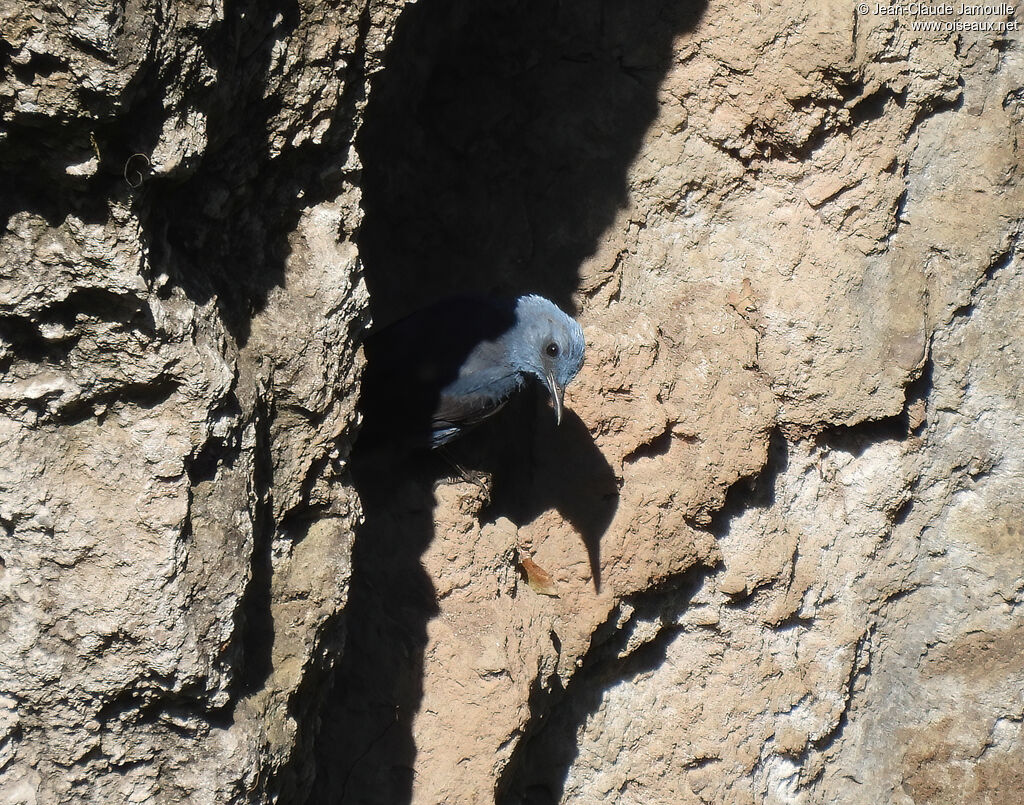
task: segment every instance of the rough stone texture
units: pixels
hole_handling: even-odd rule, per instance
[[[662,0],[420,0],[416,4],[96,6],[3,4],[0,161],[7,226],[0,241],[0,525],[0,803],[159,802],[1016,802],[1024,781],[1022,640],[1024,441],[1021,129],[1024,73],[1021,33],[913,31],[911,18],[860,14],[847,2],[719,5]],[[588,339],[587,367],[567,392],[568,420],[556,429],[542,395],[526,395],[441,457],[350,454],[366,304],[379,322],[463,288],[541,292],[577,309]],[[530,586],[526,558],[551,575],[551,597]]]
[[[462,465],[491,471],[491,485],[395,485],[378,511],[367,494],[366,555],[355,562],[370,580],[351,611],[369,624],[348,647],[390,671],[383,679],[351,657],[343,661],[335,724],[367,723],[362,736],[343,726],[322,746],[342,746],[344,786],[371,802],[489,801],[492,783],[501,802],[890,801],[928,767],[970,769],[999,721],[999,758],[1018,752],[1019,702],[1005,664],[971,694],[986,716],[967,708],[949,672],[929,683],[947,698],[935,704],[903,654],[931,639],[897,610],[958,623],[971,616],[978,653],[995,634],[1019,638],[1017,568],[999,596],[940,604],[919,594],[942,589],[920,540],[957,500],[950,424],[935,416],[941,339],[998,276],[1011,273],[1021,217],[1018,97],[1023,79],[1019,38],[911,32],[907,20],[854,16],[849,4],[709,7],[653,2],[602,6],[600,20],[578,4],[498,3],[485,11],[415,8],[400,20],[385,73],[374,86],[363,136],[367,216],[361,240],[374,310],[386,319],[456,285],[511,290],[525,284],[579,304],[588,339],[588,366],[567,395],[578,418],[555,432],[542,405],[494,426],[455,457]],[[1018,790],[1014,773],[986,775],[980,766],[969,773],[992,788],[965,801],[1013,801]],[[560,597],[540,597],[513,568],[523,554],[553,576]],[[941,791],[919,783],[914,801],[944,801],[961,786],[950,776]],[[1007,423],[1020,415],[1018,396],[986,399]],[[979,458],[987,475],[1009,484],[1018,470]],[[977,325],[997,347],[1020,325]],[[388,273],[394,265],[416,265],[416,275]],[[1012,525],[1017,516],[1005,507],[995,521]],[[963,734],[949,745],[949,722]]]
[[[295,748],[314,737],[318,687],[335,649],[329,640],[345,600],[358,503],[344,477],[353,434],[366,296],[352,235],[361,217],[351,146],[365,90],[370,18],[360,6],[297,5],[284,15],[272,5],[3,3],[0,100],[4,232],[0,241],[0,497],[0,706],[0,802],[251,802],[308,789],[313,768]]]

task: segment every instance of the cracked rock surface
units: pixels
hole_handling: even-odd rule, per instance
[[[1024,58],[1020,31],[913,31],[909,18],[856,13],[849,3],[740,4],[515,0],[299,3],[295,5],[0,3],[0,215],[0,805],[100,802],[626,803],[1015,802],[1023,785],[1024,393],[1024,263],[1020,259]],[[434,298],[458,291],[545,294],[577,313],[587,335],[587,365],[566,393],[567,417],[557,429],[543,394],[526,393],[442,456],[375,455],[357,447],[360,342],[371,319],[384,324]]]
[[[63,3],[2,3],[0,171],[4,172],[0,245],[0,666],[0,803],[141,802],[257,802],[307,791],[313,768],[298,749],[313,739],[318,694],[314,680],[330,666],[333,633],[347,593],[350,547],[359,504],[345,479],[345,459],[354,436],[359,334],[364,327],[366,298],[352,236],[361,215],[351,150],[377,23],[362,6],[297,5],[285,16],[269,3],[229,9],[218,3],[98,5]]]

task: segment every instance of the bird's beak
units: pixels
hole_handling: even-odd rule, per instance
[[[564,391],[564,388],[558,385],[553,372],[548,372],[545,378],[555,411],[556,419],[556,425],[560,424],[562,416]]]

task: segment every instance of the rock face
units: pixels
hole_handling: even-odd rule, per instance
[[[317,692],[298,694],[329,667],[332,635],[345,600],[358,501],[343,478],[352,439],[366,298],[352,235],[360,217],[352,139],[359,119],[375,22],[365,8],[296,7],[285,17],[271,4],[229,10],[216,3],[181,6],[4,3],[1,156],[5,229],[0,242],[0,444],[0,621],[0,802],[247,802],[306,789],[313,769],[296,750],[315,736]]]
[[[1024,784],[1024,447],[1024,264],[1020,260],[1024,51],[1019,30],[915,30],[916,18],[837,2],[790,4],[465,0],[323,5],[0,4],[2,231],[0,262],[0,802],[365,802],[370,803],[1015,802]],[[566,394],[567,418],[557,429],[542,394],[524,397],[440,456],[393,457],[354,450],[363,332],[451,291],[542,292],[577,312],[588,339],[588,363]],[[1023,23],[1016,12],[938,17],[939,22]]]

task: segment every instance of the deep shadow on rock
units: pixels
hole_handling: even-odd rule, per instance
[[[425,0],[404,11],[372,94],[359,144],[364,170],[365,219],[360,240],[374,321],[381,325],[452,293],[545,294],[570,311],[579,267],[626,200],[625,175],[657,110],[657,88],[670,63],[675,35],[696,25],[706,4],[652,0],[631,3],[445,2]],[[356,536],[344,651],[334,678],[334,691],[323,711],[312,802],[408,802],[412,797],[416,750],[411,726],[423,693],[422,669],[428,622],[438,611],[434,587],[419,561],[435,534],[433,483],[453,469],[439,454],[387,461],[360,453],[358,445],[352,464],[367,520]],[[492,477],[492,500],[480,519],[506,517],[519,527],[554,507],[572,524],[584,543],[595,589],[600,589],[600,541],[618,504],[615,474],[594,443],[585,423],[571,412],[556,430],[550,411],[529,392],[452,448],[453,460],[468,471],[481,470]]]
[[[390,466],[376,456],[354,456],[354,479],[363,501],[366,519],[355,540],[352,558],[353,576],[345,612],[344,649],[334,677],[334,689],[323,710],[321,732],[317,746],[317,775],[311,802],[400,802],[408,799],[411,792],[415,746],[410,728],[422,695],[422,671],[427,622],[438,612],[433,584],[420,565],[420,557],[434,535],[432,481],[443,470],[432,455],[417,455],[400,466]]]
[[[481,513],[489,522],[503,516],[522,528],[546,511],[554,509],[571,524],[584,544],[595,591],[599,593],[601,586],[600,561],[600,540],[613,519],[618,501],[618,483],[615,473],[594,442],[584,422],[572,410],[567,410],[560,426],[556,425],[549,411],[536,412],[533,426],[528,425],[518,416],[517,427],[507,429],[519,438],[509,440],[505,450],[498,455],[483,459],[483,465],[492,469],[494,481],[491,504]],[[532,438],[523,438],[528,428],[533,431]]]
[[[434,584],[422,567],[421,557],[435,534],[435,485],[482,476],[491,478],[492,502],[481,519],[507,518],[520,527],[542,512],[554,507],[575,526],[584,542],[597,587],[600,583],[600,538],[611,521],[617,498],[614,475],[579,418],[569,410],[558,428],[547,405],[538,405],[532,386],[495,417],[444,451],[390,449],[375,442],[357,449],[353,457],[353,478],[364,505],[365,519],[354,544],[352,584],[345,613],[344,648],[325,710],[318,746],[317,780],[311,802],[403,802],[411,798],[416,750],[412,727],[423,693],[423,660],[428,641],[427,623],[439,613]]]
[[[504,0],[485,4],[466,2],[420,2],[404,11],[386,58],[386,68],[374,83],[358,145],[364,165],[364,220],[360,241],[375,320],[382,324],[452,292],[542,293],[567,308],[577,287],[579,262],[594,251],[596,241],[626,200],[626,173],[657,110],[657,88],[670,64],[675,36],[697,24],[705,3],[667,0],[615,3]]]

